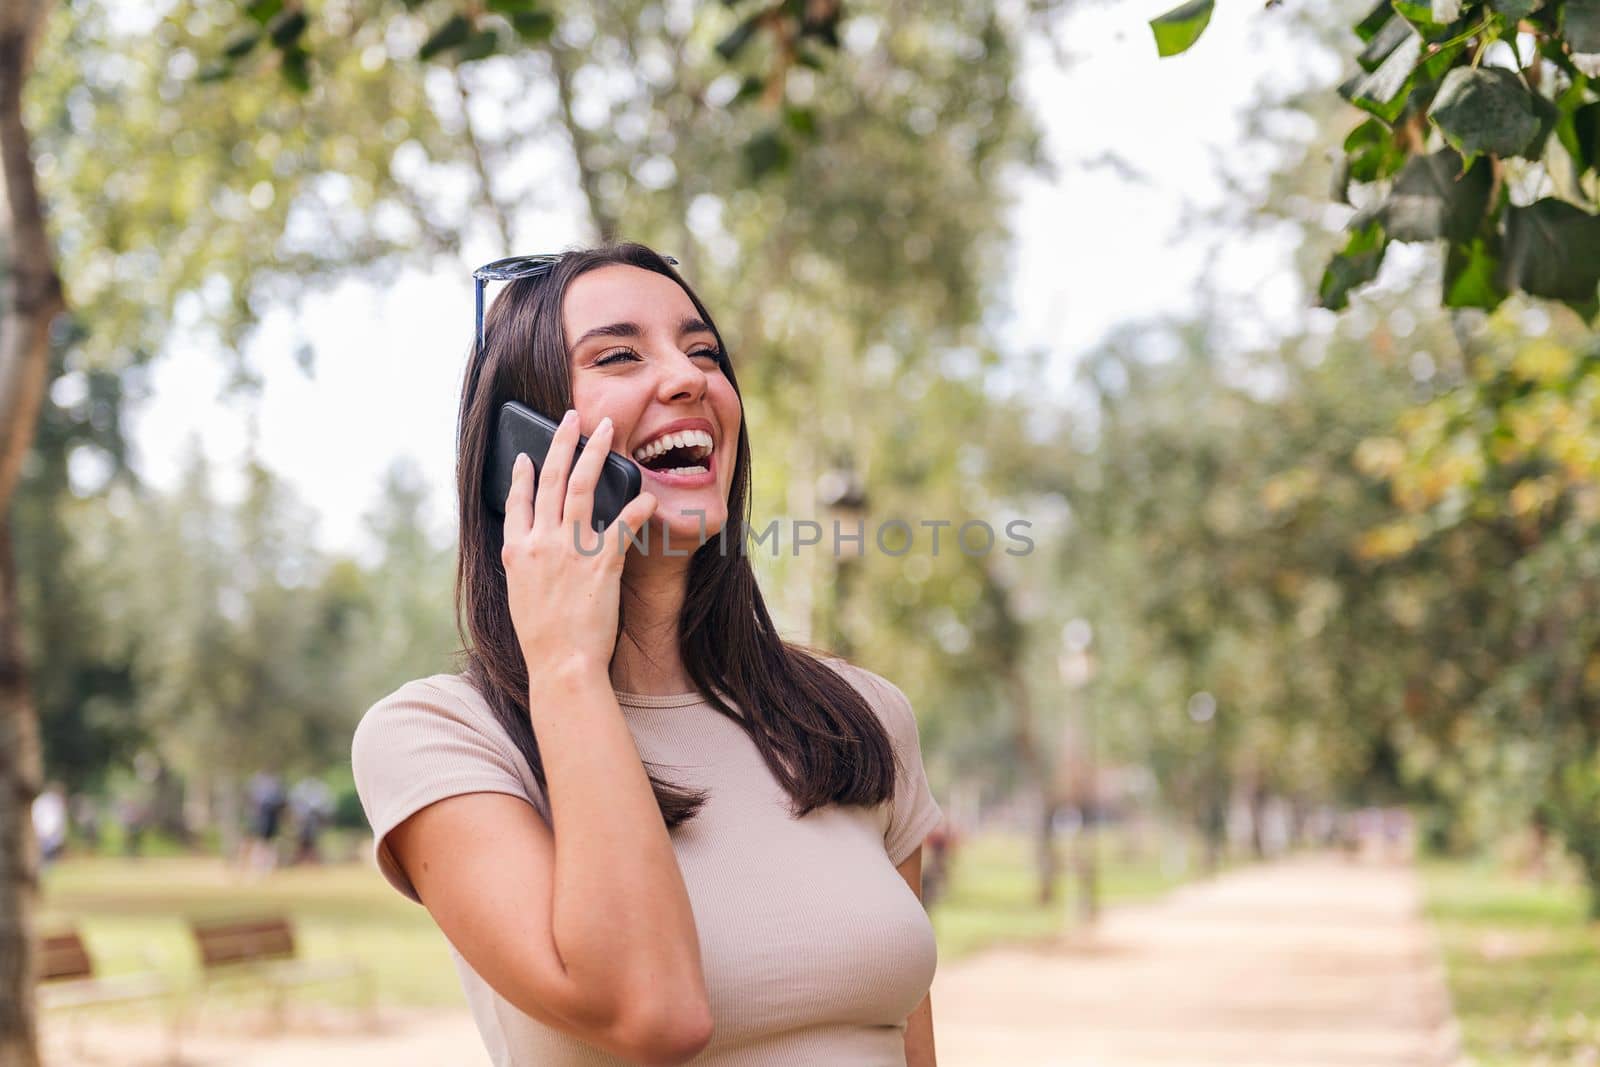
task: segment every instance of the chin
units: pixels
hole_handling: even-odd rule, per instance
[[[692,502],[687,502],[680,506],[669,506],[664,500],[657,513],[653,518],[653,523],[667,532],[669,539],[667,543],[674,553],[681,551],[693,552],[704,542],[715,540],[725,527],[727,518],[726,511],[709,506],[701,507]]]

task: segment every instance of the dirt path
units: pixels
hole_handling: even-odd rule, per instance
[[[1029,951],[994,951],[939,971],[932,992],[940,1063],[950,1067],[1438,1067],[1456,1063],[1455,1028],[1430,933],[1420,913],[1420,892],[1411,869],[1314,858],[1239,871],[1183,889],[1148,907],[1118,909],[1106,917],[1093,941]]]
[[[1444,1067],[1456,1063],[1454,1025],[1413,873],[1404,867],[1354,865],[1331,859],[1303,859],[1234,873],[1183,889],[1152,905],[1113,910],[1092,939],[1027,949],[996,950],[939,969],[932,993],[941,1067]],[[346,1067],[484,1067],[488,1062],[470,1018],[464,1011],[428,1015],[387,1012],[381,1036],[337,1020],[318,1021],[302,1012],[288,1034],[210,1031],[185,1038],[181,1062],[188,1067],[299,1067],[330,1062]],[[157,1029],[101,1025],[84,1027],[81,1049],[70,1050],[62,1033],[53,1034],[50,1067],[149,1067],[166,1061]]]

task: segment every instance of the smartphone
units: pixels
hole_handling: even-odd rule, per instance
[[[483,490],[487,502],[496,514],[503,516],[512,481],[514,462],[519,452],[525,452],[533,462],[536,474],[543,468],[558,424],[519,402],[507,401],[501,408],[485,467]],[[642,491],[642,474],[636,464],[619,453],[608,451],[595,490],[591,524],[601,533],[614,522],[625,505]],[[580,435],[573,459],[574,465],[590,439]]]

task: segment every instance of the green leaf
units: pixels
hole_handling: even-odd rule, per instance
[[[1569,47],[1573,53],[1600,53],[1600,0],[1567,0],[1562,7],[1562,31]]]
[[[1341,155],[1335,162],[1330,181],[1330,199],[1340,203],[1350,204],[1349,193],[1349,187],[1351,179],[1351,163],[1349,157]]]
[[[309,59],[309,52],[298,46],[292,46],[282,53],[281,73],[285,80],[296,90],[303,93],[309,90],[311,86]]]
[[[1528,159],[1537,161],[1543,157],[1546,144],[1551,133],[1563,115],[1562,111],[1550,100],[1538,93],[1529,93],[1539,125],[1532,141],[1517,155]]]
[[[485,58],[496,53],[499,45],[499,35],[492,28],[475,31],[459,49],[456,56],[458,62],[468,62]]]
[[[784,116],[786,124],[791,130],[804,137],[813,137],[816,132],[816,116],[813,108],[789,107],[785,109]]]
[[[511,19],[513,27],[522,39],[531,43],[541,43],[549,40],[555,29],[556,21],[553,15],[545,11],[526,11],[512,14]]]
[[[282,0],[252,0],[245,7],[246,14],[260,25],[264,25],[281,11],[283,6]]]
[[[1404,19],[1391,19],[1357,56],[1357,62],[1363,70],[1372,71],[1382,64],[1397,47],[1414,35],[1414,31]]]
[[[1371,117],[1359,125],[1346,137],[1343,146],[1348,158],[1350,179],[1362,182],[1376,181],[1398,172],[1408,159],[1407,152],[1396,141],[1393,132],[1382,121]]]
[[[1507,208],[1505,226],[1505,248],[1500,279],[1506,289],[1520,289],[1532,295],[1579,303],[1594,300],[1600,281],[1600,219],[1565,201],[1548,196],[1528,206]]]
[[[200,70],[196,77],[198,83],[213,83],[226,80],[233,75],[233,64],[222,62],[216,62],[208,65]]]
[[[1560,121],[1564,127],[1562,140],[1580,173],[1590,169],[1600,170],[1600,100],[1577,108]]]
[[[296,10],[282,13],[267,28],[274,44],[281,48],[286,48],[294,44],[307,28],[308,20],[304,12]]]
[[[749,16],[716,44],[715,50],[724,61],[732,61],[739,52],[743,50],[754,36],[765,17],[764,11]]]
[[[1503,68],[1456,67],[1446,75],[1428,114],[1450,144],[1469,158],[1485,152],[1500,156],[1520,155],[1532,145],[1545,124],[1532,99],[1532,95],[1517,75]]]
[[[730,108],[759,97],[765,89],[765,83],[762,78],[755,75],[749,75],[742,82],[739,89],[729,103]]]
[[[485,5],[487,10],[510,17],[520,14],[532,13],[537,11],[540,0],[486,0]]]
[[[1447,21],[1436,20],[1433,2],[1421,3],[1411,0],[1394,0],[1394,7],[1401,17],[1413,27],[1426,43],[1436,43],[1455,37],[1467,29],[1467,19],[1459,18]]]
[[[465,15],[456,14],[439,27],[424,43],[419,50],[419,59],[430,60],[444,51],[458,46],[466,42],[471,33],[472,25]]]
[[[262,35],[259,31],[247,31],[234,39],[224,48],[224,55],[232,59],[240,58],[249,53],[259,41]]]
[[[1378,0],[1377,4],[1354,26],[1354,32],[1362,42],[1370,42],[1383,27],[1390,23],[1395,13],[1391,0]]]
[[[813,70],[822,71],[827,69],[826,59],[813,47],[802,41],[796,49],[795,62],[799,65]]]
[[[1390,239],[1404,242],[1432,240],[1443,237],[1455,242],[1467,240],[1476,230],[1487,206],[1492,179],[1489,165],[1480,159],[1463,172],[1463,159],[1453,149],[1445,148],[1426,156],[1414,157],[1404,167],[1382,209],[1383,226]]]
[[[1214,0],[1190,0],[1149,21],[1154,35],[1158,53],[1162,58],[1184,52],[1196,42],[1210,21],[1214,6]]]
[[[1443,305],[1449,307],[1474,307],[1488,310],[1498,306],[1505,298],[1506,292],[1496,281],[1500,266],[1498,257],[1490,247],[1489,241],[1482,237],[1476,237],[1465,243],[1452,242],[1448,247],[1443,282]]]
[[[1347,306],[1349,291],[1370,281],[1377,276],[1388,241],[1380,222],[1371,221],[1352,228],[1351,235],[1345,247],[1330,260],[1319,285],[1319,306],[1333,310],[1341,310]]]
[[[1543,6],[1543,0],[1490,0],[1490,7],[1513,22],[1521,20],[1539,9]]]
[[[780,130],[776,128],[769,128],[759,131],[744,147],[744,159],[747,172],[752,180],[758,180],[770,173],[786,170],[791,162],[792,153]]]
[[[1392,124],[1404,110],[1407,94],[1413,84],[1413,71],[1422,52],[1422,39],[1413,35],[1394,49],[1378,68],[1368,73],[1355,75],[1339,87],[1339,93],[1353,104]]]

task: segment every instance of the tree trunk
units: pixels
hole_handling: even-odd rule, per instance
[[[10,520],[0,520],[0,1067],[38,1067],[32,924],[37,893],[38,854],[31,821],[31,805],[40,787],[41,765],[37,727],[21,642]]]
[[[1038,872],[1038,903],[1042,906],[1050,906],[1055,902],[1060,868],[1059,856],[1056,845],[1054,826],[1061,805],[1047,799],[1042,799],[1036,844]]]
[[[30,140],[22,119],[21,96],[32,52],[49,5],[47,0],[9,0],[0,6],[0,166],[3,170],[10,269],[0,310],[0,516],[0,1067],[35,1067],[39,1064],[32,920],[37,896],[37,848],[31,825],[31,805],[39,790],[42,773],[37,722],[23,644],[11,528],[11,505],[25,458],[33,443],[47,375],[50,325],[64,304],[33,169]]]
[[[1080,825],[1073,844],[1073,864],[1076,889],[1076,910],[1079,923],[1085,928],[1093,926],[1097,922],[1100,911],[1100,897],[1097,832],[1094,820],[1098,814],[1090,807],[1079,807]]]
[[[1050,905],[1055,899],[1059,869],[1059,858],[1056,851],[1054,822],[1061,805],[1057,792],[1055,776],[1047,764],[1036,738],[1032,703],[1026,679],[1017,663],[1009,662],[1003,668],[1006,687],[1011,694],[1013,709],[1013,748],[1019,764],[1038,791],[1040,806],[1036,845],[1038,878],[1038,900],[1043,905]]]

